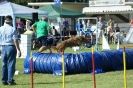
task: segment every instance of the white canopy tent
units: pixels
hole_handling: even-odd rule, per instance
[[[31,8],[20,5],[13,3],[5,1],[3,2],[1,2],[0,5],[0,16],[4,16],[11,15],[13,18],[13,26],[16,27],[15,22],[15,18],[18,17],[32,17],[32,13],[38,13],[39,16],[43,16],[46,15],[47,17],[48,13],[47,12],[36,9]]]

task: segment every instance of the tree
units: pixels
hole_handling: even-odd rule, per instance
[[[6,0],[10,2],[11,2],[22,5],[27,6],[29,2],[53,2],[55,0]],[[87,2],[89,0],[60,0],[63,2],[76,2],[74,1],[79,2],[83,2],[83,1]],[[3,0],[1,0],[1,1],[2,1]]]
[[[29,0],[9,0],[7,1],[12,2],[18,4],[27,6],[29,4],[27,3],[31,1]]]

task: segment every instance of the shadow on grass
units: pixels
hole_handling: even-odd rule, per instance
[[[43,84],[62,84],[62,82],[37,82],[33,84],[38,84],[42,85]],[[92,80],[87,79],[85,80],[73,81],[67,81],[64,83],[79,83],[83,82],[92,81]],[[20,85],[30,85],[30,83],[25,83],[27,84],[17,84]]]

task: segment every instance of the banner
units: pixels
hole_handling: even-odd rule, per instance
[[[54,0],[55,7],[56,6],[60,6],[61,4],[60,0]]]
[[[125,0],[89,0],[89,6],[107,6],[120,5],[125,5]]]

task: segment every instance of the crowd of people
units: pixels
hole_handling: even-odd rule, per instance
[[[43,33],[43,32],[38,30],[42,30],[41,29],[41,26],[43,29],[43,26],[48,26],[45,29],[51,29],[50,35],[52,32],[52,35],[56,41],[56,43],[60,40],[61,37],[56,38],[56,36],[65,36],[61,38],[63,39],[61,40],[65,40],[71,37],[76,36],[80,36],[84,35],[85,32],[92,32],[91,30],[93,25],[92,24],[92,19],[86,19],[86,21],[84,21],[81,19],[77,19],[76,23],[75,24],[75,31],[71,31],[70,24],[68,20],[69,19],[63,18],[61,26],[62,24],[63,26],[61,28],[61,32],[54,27],[56,26],[50,26],[49,24],[45,25],[47,24],[42,21],[45,21],[46,23],[46,20],[41,19],[40,21],[36,21],[34,24],[33,21],[32,21],[28,19],[23,19],[26,21],[23,21],[23,20],[19,18],[16,23],[16,27],[18,36],[19,39],[21,36],[21,34],[28,34],[32,35],[32,48],[35,48],[35,42],[36,44],[35,40],[40,41],[42,42],[37,34],[39,33]],[[98,19],[98,23],[97,21],[96,26],[98,30],[98,43],[101,42],[101,38],[103,34],[106,34],[108,41],[109,44],[113,43],[114,42],[116,41],[114,40],[121,39],[119,40],[123,41],[124,37],[121,32],[121,30],[118,23],[116,23],[111,17],[107,23],[105,23],[102,17],[99,17]],[[40,34],[38,35],[48,36],[47,32],[50,32],[47,30],[44,34]],[[39,52],[42,52],[44,47],[43,46],[40,50],[39,48]],[[48,45],[46,44],[40,43],[40,45]],[[37,30],[40,32],[36,32],[36,29],[39,29]],[[132,23],[132,20],[130,24],[132,25],[133,21]],[[96,32],[94,32],[94,35],[96,35]],[[49,52],[52,52],[50,49]],[[57,44],[53,44],[56,45],[57,45]],[[48,21],[48,17],[47,19]],[[49,22],[47,21],[47,23]]]
[[[111,44],[114,42],[115,44],[115,41],[119,39],[121,41],[123,41],[125,37],[123,35],[123,31],[121,31],[121,30],[118,23],[116,23],[111,17],[107,22],[106,24],[101,16],[100,18],[99,16],[98,21],[96,24],[96,25],[98,32],[98,43],[102,42],[101,41],[101,39],[102,35],[106,35],[108,40],[108,43]],[[92,24],[90,19],[89,18],[85,24],[85,28],[84,25],[81,19],[78,19],[76,23],[76,27],[77,35],[80,36],[83,34],[83,31],[91,31],[92,27]],[[96,35],[96,32],[93,34]]]

